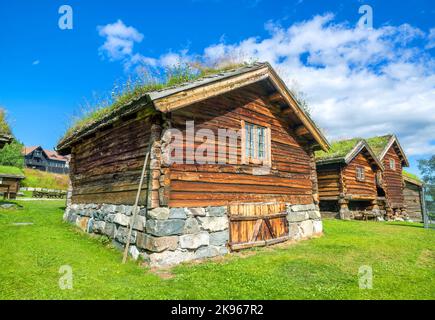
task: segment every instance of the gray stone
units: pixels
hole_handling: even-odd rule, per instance
[[[313,221],[313,233],[315,234],[319,234],[323,233],[323,225],[322,221],[318,220],[314,220],[316,221]]]
[[[188,261],[195,259],[195,255],[193,252],[178,250],[174,251],[165,251],[161,253],[154,253],[149,256],[150,266],[153,267],[163,267],[175,265]]]
[[[293,240],[297,240],[301,239],[302,235],[302,231],[298,223],[290,223],[289,226],[289,237]]]
[[[206,216],[206,212],[204,208],[198,207],[200,208],[190,208],[189,210],[192,216],[197,217],[204,217]]]
[[[292,205],[291,207],[291,211],[293,212],[308,211],[315,210],[317,209],[315,205],[314,204],[311,204],[307,205]]]
[[[127,216],[123,214],[119,213],[117,213],[113,221],[115,223],[122,226],[128,226],[130,221],[130,218]]]
[[[318,210],[312,210],[308,212],[309,218],[315,220],[320,219],[321,217],[320,211]]]
[[[123,243],[127,243],[128,234],[129,232],[129,228],[123,227],[118,227],[115,234],[115,238],[118,242]],[[132,231],[131,237],[130,240],[130,244],[134,244],[136,241],[137,232],[136,231]]]
[[[220,231],[228,229],[229,221],[228,223],[228,219],[225,215],[224,217],[198,217],[198,219],[202,229],[207,231],[214,232]]]
[[[197,259],[201,259],[214,257],[223,255],[228,254],[228,251],[226,247],[212,246],[208,246],[206,247],[202,247],[198,249],[195,253],[195,258]]]
[[[114,220],[116,216],[116,214],[107,214],[105,218],[105,221],[110,223],[114,222]]]
[[[307,237],[311,237],[313,234],[313,221],[311,220],[305,220],[307,221],[302,221],[300,224],[300,226],[302,230],[302,237],[307,238]]]
[[[221,217],[226,215],[227,211],[227,207],[223,206],[218,206],[220,207],[208,207],[206,210],[206,214],[207,216],[216,217]]]
[[[200,232],[202,233],[185,235],[179,237],[179,243],[181,248],[184,249],[196,249],[203,246],[208,246],[209,244],[209,234],[206,232]]]
[[[116,230],[116,227],[114,223],[106,222],[105,225],[104,231],[103,233],[110,238],[114,238]]]
[[[173,251],[177,249],[178,245],[178,236],[160,237],[155,237],[142,233],[138,233],[137,238],[137,246],[140,248],[145,249],[149,251],[156,252],[161,252],[167,250],[171,250]]]
[[[78,218],[79,217],[75,214],[72,214],[70,213],[67,218],[67,221],[70,223],[76,224],[76,222]]]
[[[148,211],[147,216],[148,219],[161,220],[165,220],[169,218],[170,211],[169,208],[164,207],[161,207]]]
[[[121,205],[117,205],[115,211],[118,213],[124,214],[129,216],[130,215],[132,214],[132,206]]]
[[[304,221],[309,219],[309,214],[306,212],[291,212],[287,214],[287,219],[290,223],[295,222],[299,222]]]
[[[147,208],[142,208],[139,212],[138,214],[141,216],[146,216],[147,214]]]
[[[159,236],[182,235],[185,223],[184,220],[175,219],[171,220],[148,220],[146,223],[146,232],[155,236]]]
[[[146,220],[144,216],[136,216],[136,218],[133,224],[133,229],[137,230],[138,231],[144,231],[145,227]]]
[[[129,252],[130,254],[134,260],[138,260],[138,259],[140,255],[140,253],[136,246],[130,246],[129,248]]]
[[[219,246],[227,245],[226,244],[229,239],[229,231],[227,230],[226,230],[218,232],[210,233],[210,245]]]
[[[118,250],[123,251],[124,249],[124,245],[115,240],[112,240],[112,246]]]
[[[90,209],[86,209],[82,211],[82,216],[91,217],[93,216],[94,210]]]
[[[192,234],[200,232],[200,227],[198,222],[197,219],[193,218],[188,218],[185,223],[184,229],[183,232],[185,234]]]
[[[116,213],[116,211],[117,207],[114,205],[103,205],[102,207],[102,211],[106,212],[107,213]]]
[[[93,232],[97,234],[104,234],[105,227],[106,223],[105,221],[94,221],[93,226]]]
[[[169,215],[169,219],[186,219],[187,217],[187,216],[186,212],[184,208],[171,208],[170,211]]]

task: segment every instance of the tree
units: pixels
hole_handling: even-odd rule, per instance
[[[23,147],[25,146],[18,141],[15,140],[9,144],[6,144],[0,151],[0,165],[7,166],[12,166],[17,167],[22,169],[24,166],[24,157],[22,153]]]
[[[422,179],[425,183],[430,184],[435,184],[435,155],[432,155],[432,157],[428,159],[426,159],[418,160],[418,167],[420,171],[422,174]]]

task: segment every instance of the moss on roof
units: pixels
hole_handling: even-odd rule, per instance
[[[60,142],[64,141],[78,133],[85,128],[97,123],[130,103],[142,97],[146,94],[152,92],[182,85],[202,78],[248,65],[245,63],[228,63],[215,67],[204,67],[199,64],[187,65],[181,65],[166,69],[164,80],[159,82],[154,76],[145,80],[141,79],[134,84],[129,79],[126,84],[122,85],[120,92],[112,93],[110,103],[104,102],[100,105],[88,107],[82,116],[74,121],[72,125],[61,139]]]
[[[322,151],[316,151],[315,154],[316,160],[325,160],[340,159],[344,159],[349,152],[363,139],[361,138],[352,138],[354,139],[349,139],[345,140],[335,141],[331,143],[331,147],[329,151],[328,152]]]
[[[385,149],[392,136],[393,135],[386,135],[382,136],[378,136],[367,139],[366,140],[370,147],[378,158],[379,157]]]
[[[407,177],[421,183],[423,183],[423,181],[416,175],[409,172],[405,170],[402,171],[403,176]]]
[[[11,166],[0,166],[0,175],[12,175],[17,176],[24,177],[24,175],[23,171],[19,168]]]

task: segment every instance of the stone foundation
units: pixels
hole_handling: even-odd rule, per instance
[[[135,259],[141,258],[152,267],[163,267],[177,264],[188,261],[224,255],[228,253],[229,231],[229,221],[227,213],[227,207],[219,207],[195,208],[173,208],[159,207],[151,210],[141,207],[133,228],[132,236],[130,240],[130,254]],[[105,235],[111,239],[114,246],[122,250],[127,242],[129,222],[132,218],[132,206],[106,204],[102,205],[93,204],[81,205],[73,204],[68,207],[64,215],[64,220],[74,224],[84,231],[90,233]],[[323,229],[319,209],[316,205],[293,205],[287,204],[287,219],[289,223],[289,237],[293,240],[299,240],[322,234]]]

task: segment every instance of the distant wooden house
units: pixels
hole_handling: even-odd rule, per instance
[[[331,148],[328,152],[322,151],[316,152],[316,158],[320,204],[320,208],[323,216],[331,216],[343,219],[349,219],[367,215],[374,216],[380,216],[379,199],[379,187],[378,179],[384,167],[378,159],[365,140],[357,138],[355,139],[345,140],[332,143]]]
[[[404,185],[404,202],[407,214],[409,218],[415,221],[423,221],[423,182],[416,177],[404,171],[403,173]]]
[[[21,180],[25,179],[24,175],[19,168],[4,166],[0,166],[0,194],[2,194],[4,199],[16,199],[18,193],[20,189]]]
[[[383,163],[384,169],[381,184],[385,192],[387,215],[390,218],[397,216],[406,217],[406,212],[404,196],[404,185],[402,171],[404,167],[409,167],[409,163],[405,153],[395,135],[384,135],[386,136],[374,137],[366,140],[379,159]]]
[[[152,265],[162,265],[224,254],[228,251],[272,244],[290,239],[306,238],[322,232],[320,217],[317,205],[318,195],[314,150],[328,150],[328,143],[319,130],[269,64],[256,63],[231,70],[227,70],[174,87],[146,93],[110,112],[104,117],[76,129],[62,140],[57,148],[61,155],[71,155],[72,204],[67,209],[65,219],[88,231],[106,234],[122,247],[127,240],[126,230],[138,187],[145,155],[149,150],[151,160],[146,172],[146,183],[139,198],[142,208],[131,239],[132,255],[145,255]],[[231,132],[238,135],[216,140],[212,139]],[[198,157],[206,157],[207,161],[198,161]]]
[[[40,146],[35,146],[31,147],[24,147],[23,152],[25,160],[25,166],[28,168],[59,174],[67,174],[69,171],[69,158],[64,156],[59,155],[56,151],[53,151],[44,149]]]

